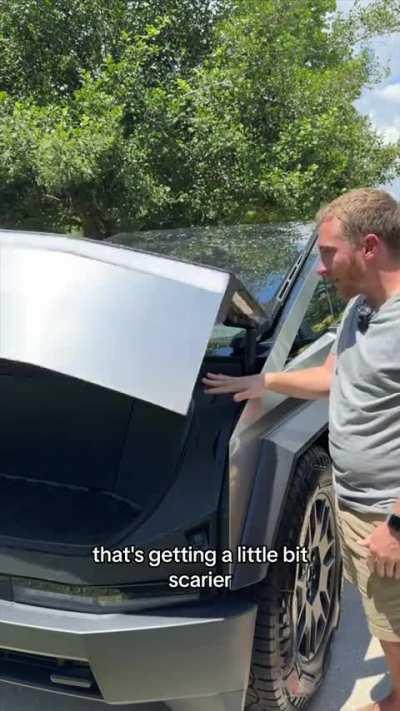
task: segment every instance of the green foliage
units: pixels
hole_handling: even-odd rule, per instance
[[[228,219],[233,214],[236,219],[241,218],[244,205],[256,215],[268,210],[274,217],[309,218],[322,202],[351,187],[366,184],[376,184],[392,175],[399,147],[386,147],[372,129],[368,121],[358,114],[352,103],[360,94],[374,67],[370,55],[366,50],[355,57],[351,45],[342,43],[342,35],[356,29],[356,19],[349,28],[341,19],[340,25],[333,24],[330,32],[327,13],[334,9],[334,3],[290,0],[242,0],[234,17],[220,27],[218,47],[202,71],[200,85],[202,94],[199,100],[204,132],[196,162],[197,180],[195,191],[198,196],[212,180],[217,187],[203,196],[202,205],[207,205],[209,219],[216,215]],[[201,155],[212,155],[213,161],[201,160]]]
[[[0,0],[0,85],[9,93],[20,98],[32,95],[40,104],[69,96],[82,85],[82,71],[90,72],[94,78],[98,76],[104,61],[111,55],[117,62],[124,53],[127,45],[134,45],[136,39],[161,18],[165,20],[158,42],[160,50],[158,65],[147,67],[161,79],[172,73],[185,73],[200,62],[210,49],[213,25],[221,13],[229,8],[228,0],[116,0],[109,4],[96,0]]]
[[[192,224],[272,221],[309,218],[322,202],[353,186],[378,183],[391,177],[397,169],[398,146],[384,146],[365,118],[360,117],[352,105],[365,84],[377,79],[376,67],[367,42],[375,32],[397,31],[400,13],[395,0],[375,0],[368,9],[357,6],[348,19],[334,14],[335,0],[116,0],[110,4],[87,0],[0,0],[0,218],[3,225],[82,230],[85,235],[102,238],[116,231]],[[363,52],[354,54],[355,42],[363,42]]]

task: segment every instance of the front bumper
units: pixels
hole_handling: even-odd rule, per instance
[[[111,704],[145,703],[164,700],[175,711],[185,708],[240,711],[243,706],[250,665],[256,612],[256,605],[233,597],[223,601],[153,611],[149,613],[99,615],[53,610],[4,601],[0,601],[0,680],[77,696],[90,696]],[[54,683],[54,668],[60,665],[60,677],[67,659],[84,665],[94,682],[93,690]],[[54,665],[52,669],[32,663],[42,659]]]

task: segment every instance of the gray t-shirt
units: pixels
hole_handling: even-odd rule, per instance
[[[363,296],[355,297],[347,305],[331,352],[337,353],[337,362],[331,389],[329,405],[329,443],[336,491],[339,501],[355,511],[365,512],[388,513],[396,500],[400,498],[400,293],[388,299],[372,316],[367,329],[363,334],[358,325],[358,309],[365,301]]]

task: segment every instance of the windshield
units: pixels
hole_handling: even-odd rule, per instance
[[[111,237],[108,241],[138,249],[222,269],[236,275],[248,290],[263,306],[273,301],[288,270],[302,251],[312,232],[312,224],[287,223],[281,224],[221,226],[217,227],[197,227],[155,231],[121,233]]]

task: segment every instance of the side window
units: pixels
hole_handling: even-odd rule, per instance
[[[345,304],[331,285],[321,281],[318,284],[309,304],[292,347],[289,358],[296,356],[305,348],[312,343],[340,320],[340,316],[345,306]]]

